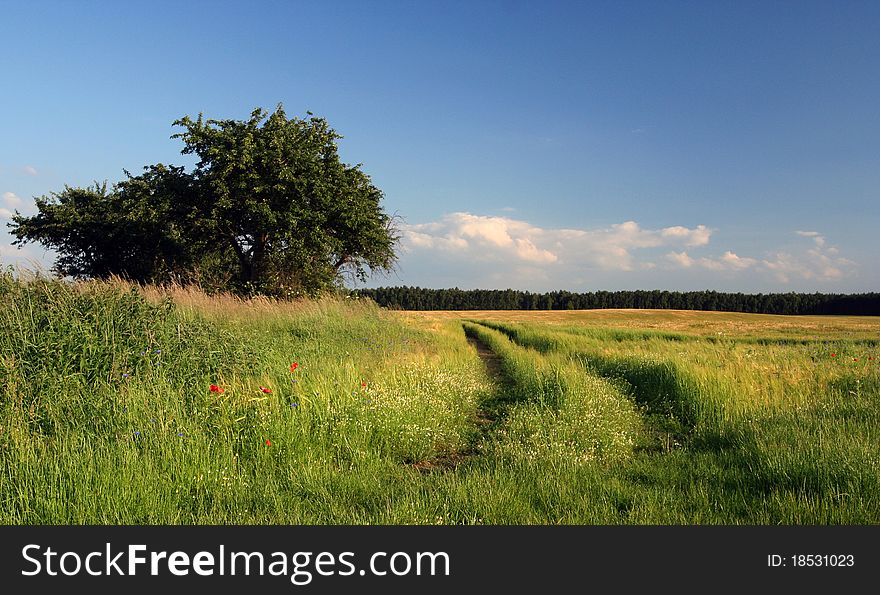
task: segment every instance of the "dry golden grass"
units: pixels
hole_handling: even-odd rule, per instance
[[[559,326],[575,326],[631,329],[647,329],[704,336],[714,335],[731,336],[755,336],[776,338],[855,339],[880,339],[880,317],[856,316],[791,316],[703,311],[616,309],[596,310],[535,311],[513,310],[489,311],[485,310],[465,311],[400,311],[395,313],[405,318],[428,321],[467,319],[477,319]]]
[[[189,313],[195,313],[216,320],[222,319],[243,322],[253,321],[259,319],[281,319],[310,314],[320,314],[328,308],[333,308],[344,300],[338,298],[283,300],[262,296],[242,297],[229,293],[208,294],[196,286],[173,284],[161,285],[139,285],[117,278],[106,281],[92,281],[82,284],[86,286],[93,283],[106,283],[127,291],[135,286],[150,303],[158,304],[169,299],[180,309]],[[369,307],[370,303],[364,302],[361,306],[353,300],[349,314],[356,317],[363,307]]]
[[[206,316],[215,318],[222,317],[249,318],[257,316],[274,315],[301,311],[309,307],[307,303],[293,302],[281,302],[264,297],[243,298],[227,293],[208,295],[197,287],[176,285],[160,286],[149,285],[140,288],[147,299],[155,304],[170,298],[180,308],[187,311],[196,311]]]

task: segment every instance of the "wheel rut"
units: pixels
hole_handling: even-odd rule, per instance
[[[473,336],[467,336],[468,343],[475,347],[477,354],[484,363],[491,378],[497,382],[501,382],[502,378],[501,358],[484,342]]]
[[[411,465],[416,469],[423,472],[455,470],[461,464],[472,460],[480,455],[479,443],[489,432],[491,427],[497,422],[499,410],[491,405],[499,401],[498,397],[505,383],[505,379],[502,370],[501,358],[484,342],[476,337],[466,333],[467,342],[474,347],[479,357],[485,366],[490,379],[496,386],[495,395],[481,404],[475,415],[474,423],[477,429],[477,433],[469,445],[463,449],[443,454],[435,458],[416,462]]]

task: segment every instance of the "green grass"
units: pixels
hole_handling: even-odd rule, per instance
[[[825,329],[812,317],[805,332],[760,332],[761,322],[750,323],[748,334],[729,336],[656,327],[637,328],[615,313],[613,327],[562,320],[553,323],[501,320],[463,322],[457,317],[417,317],[381,310],[370,302],[331,299],[290,303],[205,296],[194,290],[132,287],[123,283],[66,283],[50,280],[19,281],[0,275],[0,524],[859,524],[880,522],[880,387],[876,345],[865,331],[873,321],[847,320],[865,332],[854,336]],[[488,370],[467,337],[487,344],[495,354],[498,370]],[[700,317],[686,316],[688,329],[700,325]]]
[[[631,455],[635,433],[639,420],[632,403],[610,383],[593,374],[585,374],[583,369],[568,358],[543,355],[517,346],[501,333],[479,325],[465,323],[465,332],[484,342],[500,357],[502,374],[505,380],[502,390],[503,401],[498,402],[496,415],[501,418],[491,437],[491,457],[506,462],[516,462],[522,459],[546,466],[559,465],[566,467],[574,463],[597,462],[606,465],[624,460]]]
[[[585,373],[609,379],[641,406],[644,423],[641,445],[626,465],[605,476],[625,497],[621,512],[628,523],[873,524],[880,520],[880,446],[876,439],[880,420],[880,384],[875,347],[861,340],[838,339],[830,342],[756,342],[750,339],[670,341],[665,337],[600,329],[545,329],[522,323],[485,323],[524,347],[582,364]]]
[[[408,481],[420,490],[419,473],[409,464],[466,447],[476,431],[472,422],[480,396],[490,388],[482,366],[464,341],[460,330],[429,333],[408,327],[370,304],[334,301],[269,308],[256,315],[246,304],[226,303],[227,315],[200,316],[197,308],[179,308],[166,298],[153,305],[140,291],[115,284],[70,285],[44,281],[22,284],[7,277],[1,279],[0,457],[2,461],[0,522],[8,523],[252,523],[285,522],[320,523],[414,521],[411,511],[396,513],[392,508],[393,489]],[[223,394],[209,391],[211,383],[223,387]]]

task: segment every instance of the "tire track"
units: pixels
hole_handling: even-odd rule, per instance
[[[497,405],[501,393],[506,382],[502,369],[501,358],[484,342],[471,334],[465,329],[466,341],[475,348],[478,356],[485,366],[490,379],[496,386],[495,395],[481,403],[475,415],[474,421],[477,431],[467,448],[444,454],[432,459],[417,462],[412,464],[415,469],[425,472],[454,470],[463,463],[470,461],[481,455],[479,445],[499,419],[501,411]]]

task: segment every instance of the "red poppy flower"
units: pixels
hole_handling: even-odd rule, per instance
[[[293,362],[290,366],[290,371],[293,372],[299,367],[299,364],[297,362]]]
[[[836,353],[832,353],[831,356],[832,357],[836,357]]]
[[[265,439],[265,445],[267,446],[271,446],[271,442],[268,438],[266,441]]]
[[[210,384],[210,392],[219,394],[224,392],[226,390],[225,389],[214,384]]]
[[[367,383],[366,382],[362,382],[361,385],[362,388],[366,388],[367,387]]]
[[[260,385],[260,390],[264,393],[269,394],[273,393],[272,392],[269,388],[261,386]]]

